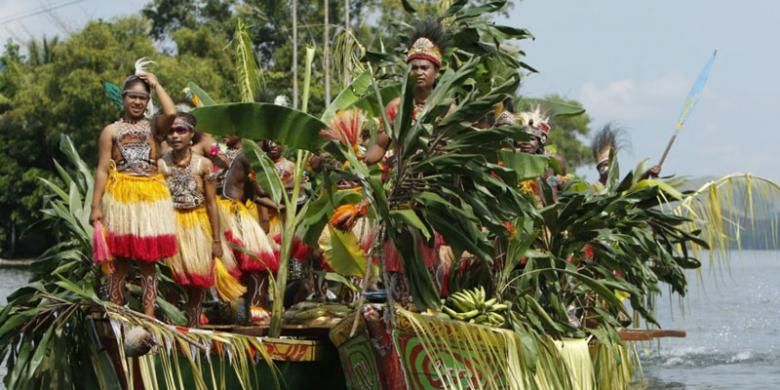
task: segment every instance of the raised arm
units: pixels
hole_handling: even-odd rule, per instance
[[[201,175],[204,185],[205,196],[207,212],[212,232],[212,255],[215,257],[220,257],[223,255],[222,250],[222,246],[220,233],[219,217],[216,199],[216,183],[212,174],[211,176],[212,164],[209,160],[204,158],[203,165],[203,169]]]
[[[111,154],[114,132],[115,131],[113,125],[107,125],[101,132],[98,142],[98,163],[95,175],[94,188],[90,221],[93,225],[97,221],[102,221],[102,198],[104,194],[107,181],[109,165],[111,158]]]
[[[151,73],[143,72],[137,76],[146,81],[156,94],[161,108],[160,113],[156,116],[155,121],[154,128],[159,139],[164,139],[168,132],[175,118],[176,108],[173,101],[159,82],[156,76]]]

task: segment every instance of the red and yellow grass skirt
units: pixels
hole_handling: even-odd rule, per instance
[[[223,245],[223,255],[221,258],[222,262],[226,269],[234,278],[239,279],[241,278],[242,274],[239,264],[234,254],[234,249],[229,245],[235,234],[230,230],[232,214],[230,211],[232,203],[232,201],[217,195],[217,203],[220,222],[219,226]]]
[[[170,193],[160,173],[151,177],[127,175],[111,168],[102,202],[103,222],[106,232],[106,242],[113,257],[146,262],[154,262],[175,255],[177,250],[174,210]]]
[[[189,210],[175,210],[178,245],[178,250],[176,255],[166,261],[172,272],[175,281],[182,286],[209,288],[213,286],[215,281],[214,268],[215,264],[212,255],[212,232],[206,208],[202,206]]]
[[[233,249],[234,260],[232,266],[223,260],[230,273],[238,277],[231,268],[237,269],[244,273],[254,273],[264,271],[275,273],[278,269],[278,260],[274,254],[273,244],[250,211],[242,202],[218,197],[218,202],[220,217],[220,223],[222,227],[224,236],[229,242],[242,249]]]

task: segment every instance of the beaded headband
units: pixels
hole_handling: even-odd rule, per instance
[[[194,130],[195,127],[193,125],[186,121],[177,117],[174,121],[172,125],[173,126],[180,126],[185,127],[191,130]]]
[[[149,93],[143,90],[130,90],[126,89],[122,91],[122,96],[124,96],[130,93],[144,96],[144,97],[148,98],[150,95]]]

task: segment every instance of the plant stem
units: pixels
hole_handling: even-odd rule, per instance
[[[292,0],[292,7],[291,11],[292,15],[292,19],[293,58],[292,70],[293,76],[293,108],[298,109],[298,55],[297,18],[297,12],[298,4],[297,0]]]
[[[330,70],[330,53],[329,30],[329,0],[323,0],[324,15],[323,36],[323,68],[325,83],[325,108],[329,105],[331,99]]]

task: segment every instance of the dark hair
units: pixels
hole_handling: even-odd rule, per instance
[[[176,117],[181,119],[189,124],[194,128],[198,127],[197,126],[197,120],[194,115],[190,113],[180,111],[176,113]]]
[[[125,80],[123,84],[123,91],[128,89],[128,87],[136,83],[142,83],[147,93],[151,93],[151,89],[149,85],[145,80],[134,74],[129,76],[125,79]]]

